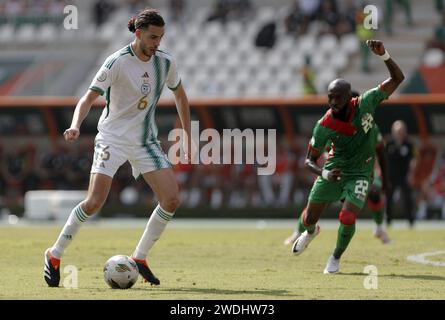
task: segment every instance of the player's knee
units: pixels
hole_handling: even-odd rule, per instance
[[[96,198],[98,197],[92,197],[87,199],[82,203],[82,207],[86,214],[90,216],[98,212],[102,207],[104,203],[105,202],[101,199]]]
[[[356,219],[356,215],[354,212],[347,210],[343,209],[340,211],[339,218],[340,222],[345,225],[351,225],[355,224]]]
[[[374,200],[374,201],[369,198],[368,199],[368,206],[370,210],[375,211],[379,211],[383,209],[385,204],[383,198],[379,197],[379,200],[377,201]]]
[[[179,194],[175,194],[167,197],[161,201],[160,202],[160,206],[164,209],[169,212],[174,212],[179,208],[181,201]]]

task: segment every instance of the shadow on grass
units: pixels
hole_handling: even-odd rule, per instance
[[[445,277],[441,276],[431,275],[415,275],[395,274],[387,274],[381,275],[383,274],[378,274],[378,277],[393,278],[411,279],[420,280],[440,280],[444,281]],[[369,274],[357,272],[351,273],[346,273],[343,272],[335,274],[335,276],[339,276],[343,275],[348,276],[369,276]]]
[[[226,295],[263,295],[268,296],[291,297],[295,297],[302,296],[286,290],[261,289],[251,290],[234,290],[226,289],[204,288],[162,288],[158,291],[173,292],[194,293],[203,294]]]
[[[97,293],[103,293],[108,292],[111,290],[118,292],[126,292],[131,291],[138,292],[145,291],[143,292],[152,291],[153,293],[160,294],[184,293],[197,294],[208,294],[211,300],[211,295],[260,295],[268,296],[285,297],[293,298],[297,297],[301,297],[301,295],[296,294],[293,292],[285,290],[262,289],[250,290],[233,290],[227,289],[205,288],[194,287],[186,288],[167,288],[160,286],[156,286],[144,285],[142,284],[127,290],[116,290],[109,288],[102,288],[82,287],[82,289],[93,290]]]

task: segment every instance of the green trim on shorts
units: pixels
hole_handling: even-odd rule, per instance
[[[145,144],[144,146],[151,159],[154,161],[155,169],[158,170],[162,168],[159,157],[155,154],[148,144]]]

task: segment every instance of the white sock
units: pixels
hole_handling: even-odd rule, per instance
[[[382,224],[377,224],[375,229],[376,233],[382,232],[383,231],[383,227]]]
[[[418,206],[418,210],[416,214],[416,218],[420,220],[426,219],[427,213],[427,205],[426,201],[421,201]]]
[[[79,203],[72,211],[56,242],[53,246],[50,252],[55,258],[60,259],[63,255],[65,250],[69,245],[80,228],[83,223],[88,220],[89,216],[83,211]]]
[[[167,211],[161,208],[159,204],[153,211],[142,236],[132,256],[137,259],[145,260],[147,256],[149,251],[153,246],[155,242],[159,239],[165,228],[168,222],[170,221],[174,214]]]

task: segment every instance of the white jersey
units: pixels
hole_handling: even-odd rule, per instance
[[[96,75],[89,88],[106,96],[106,104],[98,123],[98,135],[95,139],[129,145],[146,145],[157,141],[158,130],[156,126],[154,117],[156,105],[161,95],[164,84],[173,91],[179,86],[181,81],[177,72],[176,65],[172,57],[168,54],[158,50],[147,63],[139,59],[134,53],[131,43],[122,49],[109,56]]]

